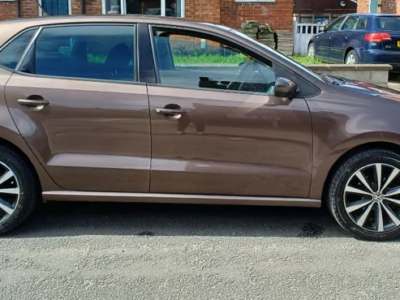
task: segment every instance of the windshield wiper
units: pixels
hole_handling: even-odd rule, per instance
[[[325,73],[320,73],[322,74],[319,74],[325,81],[331,84],[336,85],[341,85],[345,83],[345,80],[339,78]]]

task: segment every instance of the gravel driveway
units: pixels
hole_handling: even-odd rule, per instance
[[[375,243],[361,242],[342,234],[328,213],[322,209],[238,207],[73,203],[54,203],[45,206],[17,232],[0,239],[0,299],[58,300],[123,299],[280,299],[394,299],[399,297],[400,289],[400,245],[398,241],[386,243]]]

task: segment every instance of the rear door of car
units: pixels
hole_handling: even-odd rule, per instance
[[[327,61],[331,61],[335,58],[333,58],[332,46],[332,42],[336,35],[339,31],[342,24],[345,18],[344,16],[343,16],[334,21],[326,28],[325,33],[320,36],[319,37],[318,47],[317,54],[322,58]]]
[[[136,55],[136,26],[132,24],[106,24],[73,24],[40,28],[32,41],[23,61],[17,66],[17,70],[10,79],[5,89],[6,99],[12,116],[21,134],[33,152],[57,184],[64,189],[80,191],[135,192],[147,192],[149,188],[149,177],[151,150],[149,115],[146,84],[138,82]]]
[[[359,17],[360,16],[351,16],[351,15],[346,18],[341,27],[340,30],[336,32],[334,37],[332,40],[332,45],[331,54],[332,60],[336,62],[343,63],[345,54],[349,44],[355,36],[355,30]]]

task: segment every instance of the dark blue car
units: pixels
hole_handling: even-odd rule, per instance
[[[333,22],[321,33],[314,36],[311,40],[308,46],[308,55],[316,57],[324,61],[335,63],[357,64],[360,63],[376,63],[391,64],[396,71],[400,71],[400,15],[380,14],[351,14],[341,16]]]

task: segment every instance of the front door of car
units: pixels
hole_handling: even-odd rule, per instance
[[[278,66],[267,60],[262,62],[254,58],[251,54],[240,51],[236,45],[211,35],[204,36],[194,32],[162,28],[153,28],[153,37],[158,77],[158,84],[148,84],[152,138],[151,193],[238,195],[295,197],[307,197],[310,183],[312,138],[310,114],[305,100],[300,97],[291,99],[274,96],[274,82],[280,74]]]
[[[94,25],[86,26],[70,25],[63,26],[43,28],[18,70],[10,79],[6,87],[6,99],[13,118],[22,136],[56,183],[64,189],[82,191],[132,192],[148,192],[151,154],[150,128],[146,85],[137,82],[135,56],[135,27],[130,25]]]

